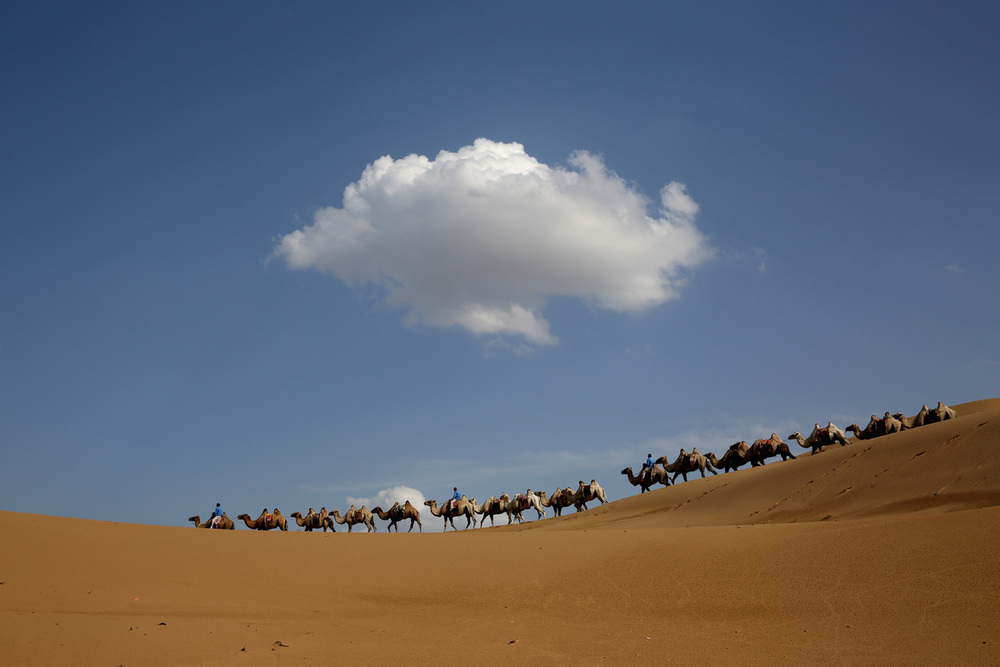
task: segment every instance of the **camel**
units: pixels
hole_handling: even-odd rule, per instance
[[[660,465],[655,464],[646,474],[642,474],[638,477],[635,477],[631,467],[627,467],[622,470],[620,474],[626,475],[630,484],[640,487],[642,493],[648,491],[653,484],[661,484],[665,486],[670,486],[670,481],[666,472]]]
[[[406,500],[404,505],[399,505],[398,500],[388,511],[384,511],[379,507],[372,508],[372,513],[382,519],[390,522],[386,530],[391,532],[394,526],[398,534],[398,522],[406,519],[410,519],[410,526],[408,532],[411,532],[415,522],[418,526],[421,533],[422,531],[422,524],[419,515],[419,511],[411,504],[409,500]]]
[[[884,434],[888,434],[900,432],[904,431],[904,426],[902,422],[887,411],[882,419],[882,428]]]
[[[335,525],[324,506],[318,514],[310,507],[304,518],[299,511],[293,512],[290,516],[295,519],[297,524],[305,529],[305,531],[310,532],[314,529],[321,528],[325,533],[329,527],[331,531],[336,532]]]
[[[883,436],[888,434],[900,432],[906,428],[905,422],[887,411],[883,417],[879,418],[874,415],[871,416],[868,426],[863,430],[859,429],[858,424],[853,424],[844,429],[847,431],[853,431],[856,437],[860,440],[872,439]]]
[[[557,488],[551,497],[547,497],[545,491],[533,492],[539,499],[539,504],[543,507],[551,507],[554,511],[555,516],[561,516],[562,509],[572,504],[569,499],[572,495],[572,491],[568,488],[565,489]]]
[[[858,440],[864,440],[873,439],[884,434],[884,426],[881,420],[872,414],[869,423],[863,430],[856,424],[852,424],[844,429],[847,431],[851,431]]]
[[[353,525],[358,524],[363,524],[368,528],[367,532],[377,532],[372,513],[364,505],[359,510],[352,505],[342,518],[336,509],[332,514],[333,520],[339,524],[347,524],[349,532],[352,532]]]
[[[428,500],[423,503],[429,507],[432,515],[436,517],[443,517],[444,521],[445,531],[450,522],[453,529],[457,530],[452,519],[456,517],[466,516],[467,520],[466,530],[471,524],[474,529],[477,523],[474,506],[464,495],[457,502],[457,506],[449,500],[443,507],[439,508],[436,500]]]
[[[931,423],[944,421],[950,419],[954,419],[958,417],[958,412],[939,401],[937,407],[931,414],[933,415]]]
[[[524,520],[522,514],[524,510],[534,508],[538,515],[539,520],[545,518],[545,512],[541,505],[540,499],[529,489],[523,494],[517,494],[508,503],[508,511],[520,524]]]
[[[510,506],[510,500],[507,493],[503,493],[498,497],[489,497],[482,505],[478,505],[475,500],[471,501],[473,505],[474,513],[482,515],[481,525],[485,526],[485,521],[488,516],[491,522],[491,526],[495,525],[494,518],[496,515],[505,514],[508,516],[508,526],[512,521],[512,516]]]
[[[780,455],[783,461],[797,458],[791,452],[787,445],[778,437],[775,432],[769,438],[756,440],[748,451],[748,459],[753,467],[762,465],[766,459]]]
[[[804,448],[812,448],[812,455],[828,446],[838,442],[844,447],[847,443],[847,438],[845,433],[838,428],[830,421],[826,427],[821,429],[818,423],[815,424],[812,432],[808,438],[803,438],[799,432],[793,432],[787,439],[796,441]]]
[[[919,412],[914,416],[909,418],[904,416],[903,413],[895,413],[893,416],[901,422],[904,430],[922,426],[930,422],[931,416],[931,412],[927,407],[925,403]]]
[[[699,469],[704,479],[706,467],[713,475],[718,474],[712,462],[694,448],[690,454],[686,453],[684,449],[681,449],[678,458],[672,463],[668,465],[666,456],[658,458],[656,463],[663,465],[666,473],[674,472],[671,482],[675,482],[677,475],[682,475],[686,483],[688,473]]]
[[[266,531],[277,528],[283,531],[288,531],[286,518],[280,512],[276,507],[272,513],[268,513],[265,507],[258,519],[251,519],[249,515],[245,514],[238,515],[238,519],[243,520],[246,526],[252,529]]]
[[[577,491],[571,493],[568,497],[571,503],[575,506],[577,511],[588,509],[586,503],[595,500],[599,500],[602,505],[608,502],[605,491],[593,478],[590,484],[586,484],[580,479]]]
[[[749,446],[744,440],[731,445],[721,459],[717,459],[714,453],[710,453],[706,455],[707,460],[711,462],[716,469],[723,469],[724,472],[735,470],[749,462],[748,456]]]
[[[210,518],[209,523],[201,524],[199,515],[189,517],[188,521],[194,522],[196,528],[219,529],[226,529],[231,530],[235,529],[235,524],[224,512],[215,526]]]

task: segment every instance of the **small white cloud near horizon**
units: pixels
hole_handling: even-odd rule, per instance
[[[659,211],[649,215],[650,201],[605,166],[601,158],[580,150],[570,156],[568,168],[547,166],[526,153],[522,145],[479,139],[455,152],[441,151],[434,159],[414,154],[397,160],[385,155],[366,167],[359,180],[345,188],[342,206],[317,210],[312,224],[280,238],[273,252],[293,269],[329,272],[354,289],[374,285],[386,305],[406,309],[406,323],[444,328],[458,326],[479,337],[514,336],[534,346],[557,343],[543,312],[548,296],[577,297],[592,306],[621,313],[642,311],[679,297],[685,274],[713,256],[714,250],[694,223],[700,208],[680,183],[672,182],[661,189]]]
[[[951,263],[944,267],[945,270],[956,274],[965,274],[967,273],[966,269],[960,266],[956,263]]]
[[[380,490],[374,497],[359,497],[347,496],[346,500],[349,504],[359,508],[365,506],[369,509],[379,507],[384,510],[388,510],[394,503],[398,502],[402,505],[408,500],[419,509],[423,509],[423,504],[426,499],[419,490],[404,486],[397,486],[388,489]]]

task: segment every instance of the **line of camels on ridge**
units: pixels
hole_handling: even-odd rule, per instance
[[[723,472],[735,470],[748,463],[753,467],[761,465],[768,459],[780,456],[783,461],[796,458],[787,445],[775,432],[770,437],[756,440],[750,446],[744,440],[731,445],[720,459],[714,453],[702,454],[695,448],[689,453],[683,449],[672,463],[665,457],[657,458],[651,468],[644,467],[639,476],[634,475],[631,466],[620,471],[633,486],[639,486],[643,493],[657,483],[668,487],[680,475],[687,482],[687,473],[698,471],[704,478],[706,470],[715,475],[720,468]],[[789,435],[787,440],[793,440],[814,454],[833,444],[848,445],[847,432],[852,432],[857,440],[868,440],[920,426],[956,418],[958,412],[939,401],[937,407],[931,411],[925,404],[914,417],[906,417],[901,413],[891,414],[887,412],[880,418],[873,414],[867,426],[863,430],[856,424],[852,424],[842,431],[831,422],[825,427],[820,427],[817,422],[808,438],[797,431]]]
[[[569,487],[558,488],[550,497],[543,491],[516,494],[512,499],[506,492],[481,504],[463,495],[460,499],[446,501],[441,507],[435,499],[423,502],[432,515],[443,519],[445,530],[450,526],[457,531],[453,519],[466,517],[465,528],[483,525],[488,517],[492,526],[497,515],[507,515],[507,524],[524,522],[523,511],[534,509],[539,520],[545,518],[545,509],[551,507],[557,517],[563,509],[572,506],[578,511],[586,510],[588,502],[596,500],[603,504],[608,502],[605,490],[593,479],[588,485],[581,480],[575,491]],[[768,459],[780,456],[783,461],[796,458],[786,443],[774,432],[770,437],[756,440],[750,446],[744,440],[731,445],[720,459],[714,453],[702,454],[695,448],[689,453],[682,449],[675,461],[669,462],[666,456],[658,457],[651,468],[644,467],[638,477],[629,466],[620,471],[633,486],[639,486],[642,494],[657,484],[669,487],[680,475],[687,482],[687,474],[698,471],[704,479],[706,470],[714,474],[736,470],[748,463],[753,467],[761,465]],[[935,410],[925,404],[913,418],[887,412],[880,418],[873,414],[864,430],[854,423],[842,431],[830,421],[825,428],[816,423],[808,438],[795,431],[787,437],[815,454],[833,444],[848,445],[847,432],[852,432],[857,440],[867,440],[958,417],[956,411],[939,401]],[[407,500],[402,504],[397,502],[387,510],[377,507],[372,509],[351,507],[343,516],[336,510],[329,514],[324,506],[318,513],[310,507],[304,517],[299,511],[291,514],[297,525],[307,531],[319,530],[336,532],[336,524],[346,525],[351,533],[355,525],[364,525],[368,532],[377,532],[375,517],[388,522],[387,530],[399,532],[398,524],[408,519],[410,533],[415,525],[423,532],[419,510]],[[257,518],[242,513],[236,518],[253,530],[288,530],[288,519],[276,508],[270,512],[265,508]],[[218,519],[203,523],[197,515],[188,518],[198,528],[235,529],[236,523],[224,513]]]

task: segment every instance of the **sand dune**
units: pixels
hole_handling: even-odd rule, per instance
[[[267,533],[132,525],[0,512],[5,547],[0,555],[0,656],[10,665],[504,664],[513,661],[546,664],[981,664],[1000,664],[1000,398],[956,406],[958,419],[810,455],[793,443],[798,459],[691,481],[576,513],[517,526],[445,534]]]

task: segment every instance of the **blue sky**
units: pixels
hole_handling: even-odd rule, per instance
[[[0,509],[175,526],[221,502],[230,514],[390,500],[397,494],[443,499],[454,486],[477,498],[597,479],[614,499],[633,493],[618,470],[693,445],[704,451],[833,420],[840,427],[887,410],[914,414],[923,403],[956,403],[999,396],[1000,98],[1000,7],[993,3],[550,3],[308,3],[21,3],[6,8],[0,26],[0,226]]]

